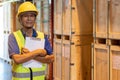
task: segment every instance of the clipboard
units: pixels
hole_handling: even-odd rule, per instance
[[[45,41],[45,39],[41,39],[32,37],[26,37],[25,48],[29,49],[31,51],[38,49],[44,49]],[[41,68],[42,67],[42,63],[39,62],[35,60],[32,60],[28,61],[22,64],[24,68],[25,67],[30,68],[28,67],[35,68]]]

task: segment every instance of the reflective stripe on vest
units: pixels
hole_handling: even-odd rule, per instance
[[[30,78],[30,72],[29,68],[26,68],[21,65],[23,64],[17,64],[13,63],[13,65],[12,69],[13,75],[12,80],[20,80],[18,79],[23,80],[29,80]],[[41,68],[31,68],[33,73],[33,80],[39,80],[37,79],[41,80],[44,80],[46,67],[46,64],[43,64]],[[22,30],[19,30],[13,33],[17,42],[20,52],[21,54],[21,50],[23,46],[24,48],[25,40],[21,31]],[[44,39],[44,34],[40,32],[37,32],[38,35],[37,38]]]
[[[22,78],[26,78],[30,77],[30,73],[20,73],[12,72],[13,76],[13,77]],[[33,72],[33,76],[35,77],[36,76],[41,76],[45,74],[45,71],[40,71],[36,72]]]

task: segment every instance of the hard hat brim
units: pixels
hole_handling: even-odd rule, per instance
[[[16,15],[17,17],[21,17],[19,16],[23,15],[28,12],[32,12],[36,17],[38,14],[38,12],[36,11],[24,11],[26,12],[22,12]]]

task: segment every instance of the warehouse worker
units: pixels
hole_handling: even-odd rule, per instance
[[[33,27],[35,23],[36,17],[38,14],[38,12],[35,6],[30,2],[25,2],[21,4],[18,9],[17,17],[19,21],[22,26],[23,27],[19,30],[10,34],[9,36],[8,43],[8,47],[9,45],[8,49],[10,57],[11,58],[13,62],[12,67],[12,80],[45,80],[45,75],[46,65],[44,64],[52,63],[54,61],[54,57],[52,53],[53,53],[52,48],[49,41],[48,42],[48,38],[44,35],[44,33],[37,31],[33,28]],[[38,49],[31,51],[28,49],[24,47],[26,39],[26,37],[33,37],[37,39],[45,39],[45,45],[44,49]],[[42,63],[42,66],[38,68],[29,67],[29,68],[23,66],[23,62],[24,63],[28,61],[30,60],[34,60],[38,61]],[[39,45],[41,45],[40,43]]]

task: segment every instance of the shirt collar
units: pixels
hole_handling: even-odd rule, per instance
[[[32,37],[37,37],[37,33],[35,29],[33,29]],[[26,35],[25,32],[21,29],[21,31],[25,39]]]

